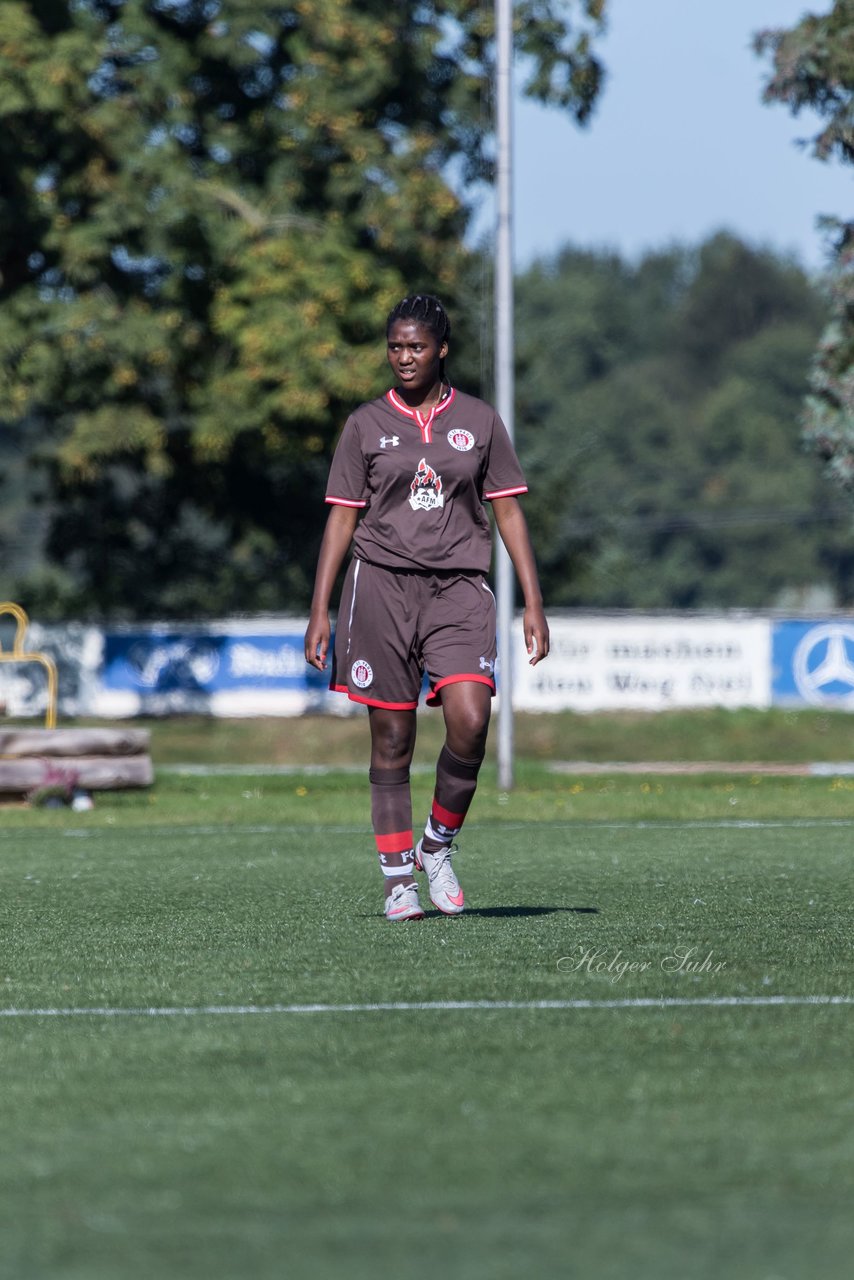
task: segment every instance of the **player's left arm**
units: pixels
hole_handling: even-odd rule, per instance
[[[531,665],[535,665],[549,654],[549,628],[544,612],[541,592],[534,554],[525,517],[516,497],[494,498],[492,505],[498,530],[511,559],[523,592],[525,603],[523,623],[525,642]]]

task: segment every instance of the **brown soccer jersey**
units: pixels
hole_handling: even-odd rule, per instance
[[[334,455],[327,487],[326,502],[365,509],[354,536],[354,550],[357,557],[389,568],[488,572],[491,558],[491,534],[483,501],[526,493],[527,485],[505,427],[495,410],[485,402],[452,389],[443,401],[427,415],[409,408],[394,390],[358,408],[347,420]]]

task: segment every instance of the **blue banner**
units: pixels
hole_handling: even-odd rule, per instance
[[[304,691],[325,684],[328,678],[307,665],[304,658],[302,633],[236,634],[140,631],[105,634],[102,685],[105,689],[134,692],[141,695],[170,693],[201,694],[256,689]]]
[[[854,619],[834,619],[823,621],[787,621],[774,623],[772,637],[772,702],[777,705],[804,705],[823,706],[831,709],[854,710]]]

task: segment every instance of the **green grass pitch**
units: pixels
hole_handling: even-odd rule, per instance
[[[849,1276],[854,1240],[852,814],[852,791],[845,779],[558,779],[530,766],[509,798],[486,776],[456,862],[471,907],[464,917],[393,926],[384,921],[363,778],[161,778],[153,794],[104,797],[90,815],[6,809],[0,839],[2,1111],[0,1115],[0,1276],[5,1280],[208,1280],[212,1278],[535,1280],[580,1276],[608,1280],[828,1280]],[[430,778],[416,777],[416,813],[428,803]],[[415,1002],[433,1007],[376,1009]]]

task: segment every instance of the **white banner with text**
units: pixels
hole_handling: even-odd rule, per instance
[[[523,710],[660,710],[676,707],[768,707],[771,700],[771,623],[768,619],[712,616],[626,617],[582,616],[551,621],[551,651],[548,660],[531,667],[526,660],[521,624],[517,620],[514,639],[514,705]]]

